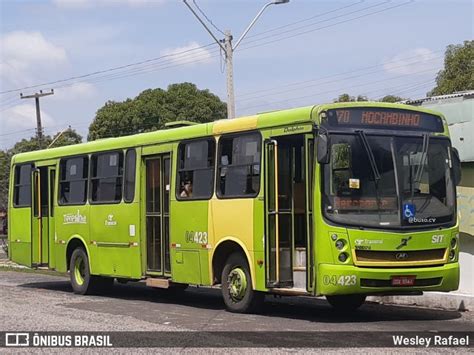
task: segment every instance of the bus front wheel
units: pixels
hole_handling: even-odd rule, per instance
[[[252,313],[260,311],[264,300],[264,294],[253,290],[251,277],[247,261],[241,253],[234,253],[229,256],[223,269],[221,280],[222,284],[222,294],[227,310],[237,313]]]
[[[91,294],[98,292],[104,291],[113,285],[113,278],[109,278],[90,275],[89,262],[87,254],[84,248],[80,247],[74,250],[71,256],[70,263],[70,280],[72,287],[74,293],[82,295]]]
[[[367,296],[355,294],[353,295],[342,295],[326,296],[326,298],[329,303],[333,307],[338,311],[353,311],[357,309],[364,304],[366,297]]]

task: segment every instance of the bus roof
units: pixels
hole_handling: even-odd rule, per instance
[[[408,105],[376,102],[344,102],[309,106],[291,109],[259,113],[255,115],[242,117],[230,120],[225,119],[212,122],[187,126],[183,127],[166,129],[120,137],[100,139],[90,142],[55,148],[40,150],[17,154],[12,159],[12,164],[43,160],[53,159],[61,157],[105,151],[177,141],[207,136],[258,129],[263,129],[273,127],[314,122],[318,124],[319,113],[324,110],[343,107],[379,107],[394,108],[425,112],[441,116],[445,127],[445,134],[447,134],[447,128],[445,119],[441,114],[427,109]]]

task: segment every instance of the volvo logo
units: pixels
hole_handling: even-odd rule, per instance
[[[409,240],[410,240],[413,238],[410,236],[406,238],[402,238],[400,243],[396,248],[397,250],[403,248],[401,247],[407,246]]]
[[[408,259],[409,256],[408,253],[404,252],[398,252],[400,253],[396,253],[395,257],[396,259],[402,261],[400,260],[404,260]]]

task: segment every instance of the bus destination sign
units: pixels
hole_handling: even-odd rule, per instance
[[[435,115],[422,112],[408,110],[387,108],[355,107],[349,108],[333,109],[327,110],[327,121],[329,126],[336,127],[370,128],[377,129],[404,130],[415,130],[437,132],[444,132],[443,125],[441,118]]]

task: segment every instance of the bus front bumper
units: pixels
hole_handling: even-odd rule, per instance
[[[349,265],[319,264],[316,295],[366,294],[370,295],[383,294],[398,295],[419,293],[425,291],[450,291],[457,290],[459,283],[459,262],[455,262],[439,266],[416,268],[378,268],[360,267]],[[414,279],[412,285],[394,286],[392,280],[393,279]]]

